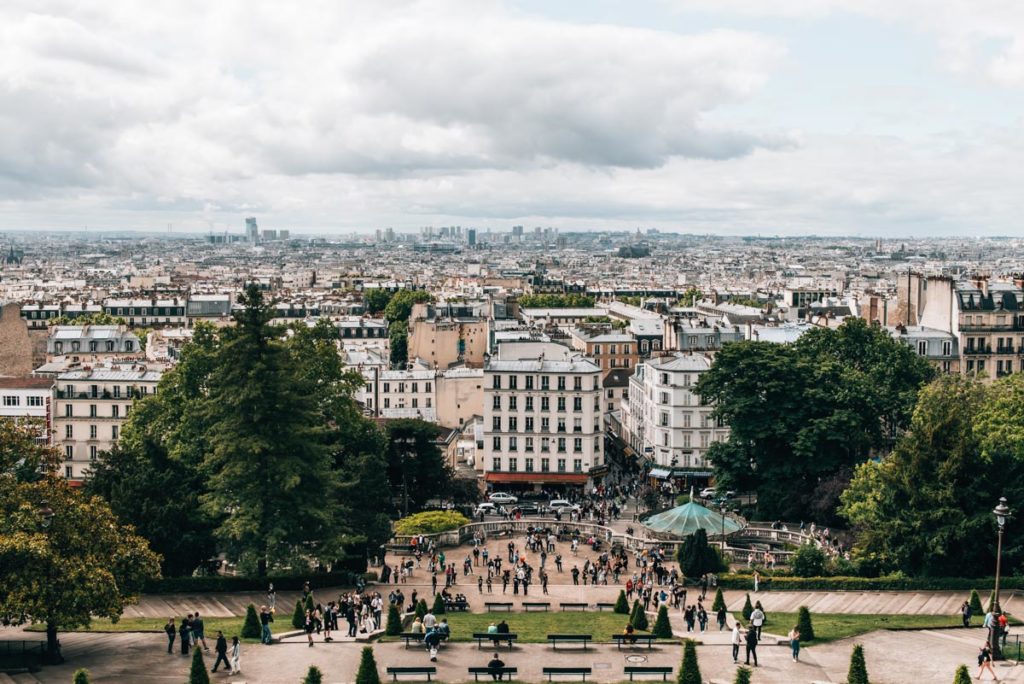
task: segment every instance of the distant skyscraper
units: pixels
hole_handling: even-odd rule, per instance
[[[468,246],[472,247],[476,245],[476,241],[477,233],[476,229],[472,228],[468,228],[466,232],[467,236],[467,242]]]
[[[257,244],[259,241],[259,230],[257,225],[257,221],[255,217],[250,217],[245,219],[246,227],[246,233],[248,241],[253,244]]]
[[[288,230],[280,230],[278,234],[279,238],[282,240],[288,240],[290,236],[290,231]]]

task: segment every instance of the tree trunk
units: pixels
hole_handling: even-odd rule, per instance
[[[46,631],[47,639],[47,650],[45,658],[47,663],[52,664],[62,663],[63,659],[60,653],[59,643],[57,637],[57,625],[52,622],[47,622],[47,627]]]

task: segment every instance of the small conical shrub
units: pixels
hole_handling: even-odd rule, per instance
[[[972,589],[969,601],[969,605],[973,614],[976,615],[983,615],[983,607],[978,593],[976,589]]]
[[[242,638],[260,638],[262,634],[262,627],[254,605],[249,603],[246,612],[245,620],[241,632]]]
[[[953,684],[971,684],[971,679],[967,665],[962,664],[957,668],[953,682]]]
[[[621,590],[614,606],[614,612],[618,614],[629,614],[630,611],[628,601],[624,590]]]
[[[355,679],[355,684],[380,684],[380,680],[372,647],[367,646],[362,649],[360,664]]]
[[[310,666],[304,679],[302,684],[322,684],[323,680],[323,676],[321,670],[315,666]]]
[[[801,606],[798,612],[797,629],[800,635],[801,642],[812,641],[815,639],[813,626],[809,609],[805,606]]]
[[[305,610],[303,604],[303,602],[300,598],[296,603],[291,622],[293,627],[296,629],[303,629],[305,624]]]
[[[858,644],[854,646],[851,656],[850,664],[847,679],[847,684],[869,684],[868,675],[862,646]]]
[[[993,612],[994,610],[995,598],[995,594],[994,589],[990,594],[986,608],[986,612]]]
[[[193,648],[193,656],[190,671],[188,684],[210,684],[209,674],[204,661],[202,648]]]
[[[738,668],[734,682],[734,684],[751,684],[751,669],[742,666]]]
[[[667,606],[663,603],[659,608],[654,626],[651,631],[652,635],[658,638],[668,639],[673,637],[672,627],[669,618]]]
[[[84,669],[79,669],[74,673],[73,680],[73,684],[91,684],[90,676],[88,670]]]
[[[715,597],[712,605],[711,612],[717,613],[719,609],[726,608],[726,605],[721,587],[718,587],[716,591]]]
[[[753,611],[753,606],[751,602],[749,594],[746,595],[744,606],[743,605],[742,614],[745,621],[749,621],[751,615]]]
[[[647,631],[649,626],[647,617],[644,609],[638,599],[634,604],[630,619],[630,622],[635,630]]]
[[[427,614],[428,610],[427,605],[425,599],[420,599],[416,605],[415,612],[415,616],[421,619]]]
[[[445,614],[445,605],[443,597],[439,594],[435,594],[435,597],[433,603],[432,612],[436,615]]]
[[[396,636],[401,634],[403,629],[402,620],[398,608],[395,604],[390,604],[388,611],[385,633],[389,636]]]
[[[696,642],[690,638],[684,641],[684,653],[677,680],[677,684],[702,684],[702,679],[697,659]]]

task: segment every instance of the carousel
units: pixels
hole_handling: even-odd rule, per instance
[[[730,534],[743,530],[746,526],[743,521],[715,511],[693,501],[693,491],[691,490],[690,501],[684,504],[651,516],[641,522],[651,536],[666,539],[679,539],[687,537],[702,529],[711,537],[716,536],[723,539]]]

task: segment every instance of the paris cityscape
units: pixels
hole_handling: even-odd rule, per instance
[[[680,684],[866,684],[1023,682],[1021,594],[1024,584],[1024,246],[1019,164],[1024,78],[1024,13],[1004,3],[688,0],[535,3],[531,0],[178,4],[162,7],[47,1],[0,7],[0,406],[0,683],[378,684],[382,681],[674,681]]]

